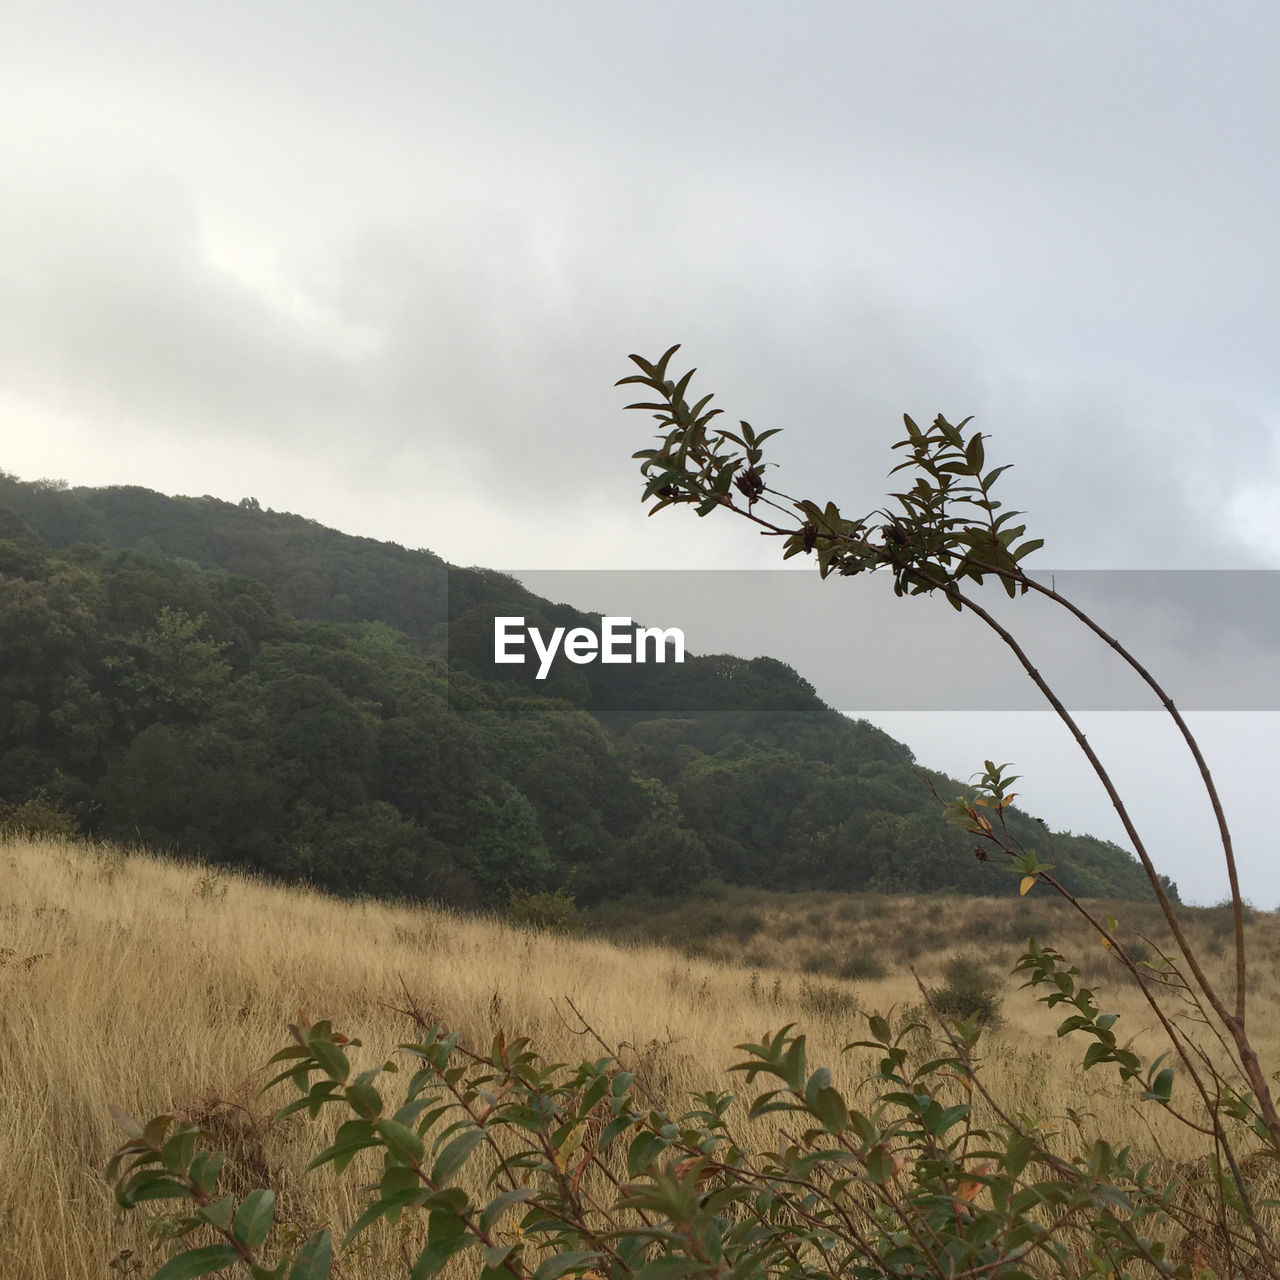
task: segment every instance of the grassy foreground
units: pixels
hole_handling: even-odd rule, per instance
[[[416,1031],[403,1010],[408,1000],[461,1033],[464,1042],[486,1045],[497,1029],[529,1036],[548,1059],[575,1061],[601,1054],[567,1007],[569,998],[654,1092],[678,1104],[691,1090],[729,1086],[722,1068],[742,1057],[732,1046],[794,1020],[810,1032],[811,1061],[830,1064],[838,1086],[854,1089],[866,1062],[838,1052],[865,1029],[858,1012],[920,1003],[908,958],[926,985],[937,984],[946,958],[963,952],[1006,974],[1031,931],[1073,957],[1141,1048],[1160,1051],[1150,1016],[1102,949],[1061,909],[1043,900],[779,898],[721,906],[720,962],[668,947],[553,937],[419,907],[347,902],[113,849],[51,842],[0,842],[0,1278],[34,1280],[149,1274],[167,1252],[148,1237],[144,1212],[120,1220],[101,1168],[121,1137],[108,1115],[111,1102],[142,1116],[175,1107],[204,1122],[229,1155],[232,1185],[281,1184],[285,1216],[302,1232],[355,1217],[357,1178],[302,1173],[320,1139],[299,1118],[273,1125],[269,1114],[290,1095],[259,1096],[266,1059],[286,1042],[288,1021],[324,1017],[365,1044],[363,1065],[375,1064]],[[1005,1024],[985,1041],[987,1082],[1012,1108],[1053,1118],[1067,1153],[1085,1132],[1128,1143],[1174,1170],[1201,1155],[1165,1114],[1144,1108],[1109,1075],[1080,1071],[1082,1045],[1053,1035],[1057,1019],[1006,980]],[[1280,944],[1269,916],[1251,923],[1253,1020],[1264,1063],[1280,1060],[1280,1027],[1270,1015],[1280,994]],[[1194,912],[1193,933],[1217,967],[1227,933],[1222,912]],[[391,1230],[373,1241],[358,1275],[389,1275],[400,1246]],[[861,980],[837,977],[843,955],[878,957]],[[1144,909],[1128,906],[1126,934],[1152,927]],[[753,928],[731,926],[737,909],[751,910]],[[795,962],[820,952],[831,965]]]

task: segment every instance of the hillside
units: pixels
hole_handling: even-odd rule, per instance
[[[206,498],[167,498],[140,488],[73,489],[0,477],[0,799],[13,826],[64,820],[66,830],[136,842],[339,890],[476,905],[503,903],[511,890],[567,889],[585,904],[634,892],[680,895],[704,880],[789,889],[1012,893],[1015,880],[973,856],[972,839],[942,824],[907,748],[868,723],[840,716],[784,663],[707,654],[661,670],[637,710],[633,668],[576,667],[539,685],[529,668],[492,668],[493,616],[517,612],[541,627],[585,625],[588,615],[537,597],[497,572],[452,569],[433,554],[346,535],[300,517]],[[1118,846],[1084,836],[1056,837],[1058,874],[1078,894],[1117,898],[1148,895],[1138,864]],[[1015,837],[1043,849],[1046,834],[1027,816],[1009,811]],[[963,790],[957,781],[920,769],[944,797]]]

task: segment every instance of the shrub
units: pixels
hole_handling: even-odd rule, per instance
[[[74,839],[79,833],[79,823],[73,815],[62,809],[41,799],[30,799],[18,805],[0,805],[0,835],[24,837],[51,837],[61,839]]]
[[[571,1065],[544,1062],[527,1042],[498,1033],[489,1051],[467,1046],[436,1024],[398,1052],[411,1072],[379,1057],[357,1071],[358,1044],[325,1022],[291,1026],[291,1042],[274,1055],[274,1087],[289,1086],[296,1096],[274,1118],[335,1108],[345,1120],[309,1167],[343,1170],[363,1151],[379,1165],[340,1244],[330,1225],[295,1243],[269,1184],[225,1190],[222,1161],[206,1128],[175,1112],[141,1122],[116,1109],[127,1138],[107,1168],[122,1209],[176,1200],[168,1234],[188,1246],[155,1277],[193,1277],[236,1267],[241,1275],[326,1280],[343,1251],[354,1254],[361,1236],[385,1219],[414,1250],[413,1277],[434,1276],[452,1259],[481,1277],[742,1276],[829,1280],[833,1277],[978,1276],[1176,1274],[1160,1232],[1172,1225],[1197,1230],[1204,1211],[1195,1199],[1172,1199],[1163,1182],[1098,1138],[1078,1164],[1057,1156],[1035,1130],[1007,1121],[982,1126],[965,1096],[974,1088],[977,1027],[960,1025],[921,1063],[884,1018],[873,1014],[852,1050],[868,1052],[879,1069],[854,1101],[832,1085],[830,1071],[808,1065],[805,1038],[785,1029],[739,1046],[744,1058],[729,1068],[745,1082],[746,1127],[727,1122],[735,1095],[717,1090],[693,1095],[685,1111],[669,1111],[613,1054]],[[1026,958],[1032,976],[1078,996],[1059,956],[1041,951]],[[849,995],[815,987],[805,996],[818,1016],[841,1018],[853,1012]],[[784,1112],[805,1141],[777,1146],[758,1127],[772,1113]]]
[[[887,975],[887,970],[881,959],[874,953],[865,950],[853,953],[839,966],[838,975],[845,980],[875,980],[883,978]]]
[[[530,892],[511,890],[507,917],[513,924],[559,934],[578,934],[581,930],[581,921],[573,896],[563,889],[553,891]]]
[[[799,991],[799,1006],[805,1013],[820,1019],[830,1021],[851,1020],[858,1012],[859,1006],[856,996],[833,985],[821,986],[802,980]]]
[[[958,956],[945,963],[943,971],[944,985],[928,989],[929,1002],[938,1013],[952,1017],[966,1019],[976,1016],[979,1024],[989,1027],[1000,1025],[1003,1000],[998,991],[998,979],[984,963],[968,956]]]
[[[699,933],[708,936],[719,936],[730,932],[733,927],[729,916],[723,909],[714,908],[697,915],[691,914],[691,918],[697,922],[694,926]]]

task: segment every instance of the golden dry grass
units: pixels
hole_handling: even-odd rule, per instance
[[[1116,966],[1066,915],[1037,900],[816,898],[773,905],[754,939],[753,971],[659,947],[618,947],[602,940],[558,938],[418,907],[343,901],[117,850],[51,842],[0,842],[0,1136],[0,1276],[5,1280],[65,1280],[122,1274],[107,1265],[128,1249],[147,1275],[166,1254],[147,1239],[144,1212],[119,1217],[101,1169],[121,1137],[108,1116],[110,1102],[143,1116],[176,1107],[202,1119],[230,1150],[230,1188],[244,1191],[267,1175],[284,1188],[282,1203],[300,1230],[355,1217],[353,1180],[301,1173],[318,1144],[303,1120],[272,1126],[267,1117],[289,1096],[258,1097],[267,1058],[287,1041],[287,1022],[324,1016],[367,1046],[362,1064],[376,1063],[413,1031],[402,1012],[406,991],[470,1043],[486,1046],[497,1029],[529,1036],[548,1058],[573,1061],[599,1054],[574,1028],[564,1002],[569,997],[653,1088],[678,1103],[692,1090],[730,1086],[722,1068],[741,1057],[733,1045],[794,1020],[810,1031],[811,1061],[833,1065],[837,1084],[854,1091],[864,1064],[838,1052],[864,1029],[852,1006],[882,1010],[919,1001],[918,992],[898,953],[927,929],[955,942],[915,956],[924,982],[936,983],[948,954],[975,953],[1007,973],[1030,921],[1062,950],[1085,957],[1091,978],[1110,979]],[[1057,1019],[1007,983],[1006,1025],[988,1038],[984,1055],[990,1084],[1013,1109],[1061,1116],[1067,1107],[1092,1114],[1098,1131],[1175,1163],[1198,1154],[1182,1131],[1102,1073],[1078,1069],[1084,1045],[1053,1035]],[[1255,970],[1250,984],[1255,1036],[1265,1062],[1280,1065],[1274,919],[1260,915],[1250,927]],[[799,971],[788,956],[860,944],[872,937],[886,957],[887,977],[856,983]],[[1159,1051],[1150,1016],[1117,975],[1100,999],[1144,1049]],[[1221,920],[1209,913],[1193,925],[1202,943],[1224,963]],[[764,945],[778,967],[759,964]]]

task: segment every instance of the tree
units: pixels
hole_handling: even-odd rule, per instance
[[[496,795],[481,795],[468,804],[471,819],[467,869],[487,902],[496,904],[509,898],[510,889],[533,892],[551,888],[552,859],[541,834],[535,809],[525,795],[509,782],[503,781],[496,787]]]
[[[633,775],[631,783],[640,792],[643,817],[623,845],[620,855],[611,870],[613,893],[651,893],[661,897],[685,893],[707,878],[713,869],[703,840],[685,824],[681,807],[672,791],[658,779]]]

